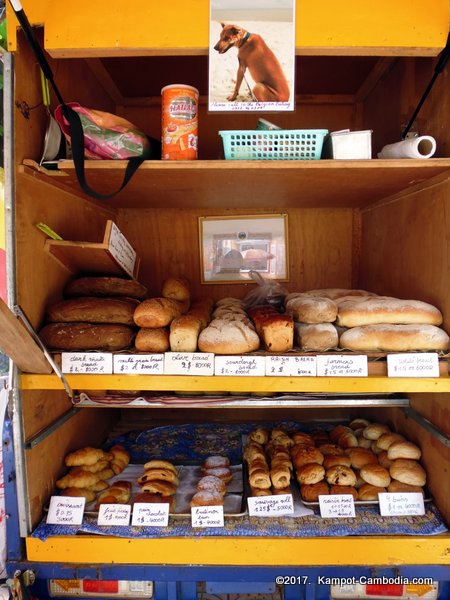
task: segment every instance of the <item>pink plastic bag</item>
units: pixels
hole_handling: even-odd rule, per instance
[[[150,149],[150,144],[146,135],[138,130],[135,125],[125,119],[109,113],[83,107],[77,103],[67,103],[73,110],[78,113],[83,127],[84,139],[85,157],[89,159],[120,159],[124,160],[134,157],[139,157],[148,153]],[[55,110],[54,115],[67,141],[70,142],[70,127],[63,115],[62,107],[60,104]]]

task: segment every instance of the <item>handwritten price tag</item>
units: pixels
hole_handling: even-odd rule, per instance
[[[349,494],[339,494],[337,495],[319,495],[320,514],[324,518],[338,518],[355,517],[355,509],[353,496]]]
[[[236,356],[215,356],[215,375],[236,376],[265,376],[266,366],[265,356]]]
[[[317,376],[336,377],[366,377],[368,374],[368,360],[366,355],[358,355],[354,356],[348,355],[317,355]]]
[[[61,356],[62,364],[61,368],[63,373],[74,374],[113,374],[113,355],[110,353],[81,353],[83,352],[73,353],[63,352]]]
[[[50,524],[80,525],[82,522],[86,499],[85,498],[57,496],[52,496],[50,500],[49,509],[46,522]]]
[[[204,506],[202,507],[191,507],[191,523],[192,527],[204,528],[213,527],[224,527],[224,521],[223,506]]]
[[[130,276],[133,276],[136,259],[136,252],[125,237],[121,232],[115,223],[112,223],[108,246],[108,250],[115,259]]]
[[[317,366],[316,356],[266,356],[266,376],[286,376],[290,377],[307,376],[316,376]]]
[[[439,377],[439,363],[437,353],[404,353],[402,354],[391,354],[387,356],[388,377]]]
[[[254,497],[247,498],[249,513],[250,516],[266,517],[276,517],[284,515],[289,515],[294,513],[293,499],[292,494],[279,494],[281,495]]]
[[[130,521],[131,509],[131,505],[115,504],[101,504],[99,507],[97,523],[100,526],[128,526]]]
[[[380,514],[383,516],[397,516],[424,515],[425,511],[424,502],[422,493],[411,493],[380,493],[379,496]]]
[[[169,519],[169,503],[135,503],[133,507],[132,526],[146,526],[167,527]]]
[[[164,374],[164,354],[157,354],[131,355],[126,354],[122,355],[114,355],[113,364],[114,374],[132,374],[159,375]]]
[[[188,353],[166,352],[165,354],[164,373],[168,375],[185,375],[206,376],[210,376],[214,375],[214,354],[210,353]]]

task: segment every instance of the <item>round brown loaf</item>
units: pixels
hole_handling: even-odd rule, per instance
[[[158,353],[163,353],[169,350],[170,346],[169,337],[169,332],[164,328],[157,328],[153,329],[147,328],[141,328],[137,333],[135,340],[135,344],[136,350],[145,352]]]
[[[430,304],[416,300],[406,300],[390,297],[380,296],[368,299],[355,299],[346,301],[339,304],[339,309],[337,321],[337,325],[351,328],[365,325],[384,324],[415,324],[442,325],[442,314],[437,308]]]
[[[180,316],[181,316],[180,305],[175,301],[168,298],[149,298],[151,299],[144,300],[136,309],[134,313],[134,323],[140,327],[149,328],[160,328],[168,326],[172,320]]]
[[[87,351],[91,350],[106,351],[117,351],[127,349],[132,343],[135,334],[134,330],[125,325],[115,324],[68,323],[51,323],[42,328],[39,333],[39,337],[47,348],[55,350],[70,351]]]
[[[110,323],[128,325],[134,325],[133,315],[135,310],[139,303],[137,300],[130,298],[111,298],[81,297],[61,301],[47,308],[46,315],[47,321],[52,322],[61,322],[74,323],[78,322],[101,323]]]
[[[304,484],[300,486],[300,491],[302,499],[307,502],[317,502],[319,498],[319,495],[329,495],[329,488],[328,484],[324,481],[319,482],[314,484]]]
[[[359,473],[361,478],[367,483],[379,487],[386,487],[390,484],[391,478],[388,470],[378,464],[367,464],[361,468]]]
[[[403,459],[407,459],[418,460],[421,458],[421,450],[418,446],[411,442],[405,441],[400,441],[392,444],[387,451],[387,456],[389,460]]]
[[[342,455],[344,454],[344,450],[336,445],[336,444],[329,443],[326,443],[319,445],[318,449],[324,455]]]
[[[335,327],[332,323],[320,323],[316,324],[296,323],[295,326],[295,341],[297,345],[301,350],[305,351],[324,352],[337,347],[339,342],[338,333]]]
[[[320,297],[311,297],[305,296],[291,299],[286,304],[286,311],[291,314],[296,321],[309,324],[330,323],[335,322],[337,315],[337,307],[336,303],[328,298]]]
[[[190,505],[191,507],[206,506],[222,506],[224,502],[223,496],[219,492],[202,490],[195,493],[191,500]]]
[[[368,501],[378,501],[379,499],[378,494],[386,492],[386,488],[372,485],[368,483],[364,483],[358,490],[358,496],[359,500]]]
[[[344,431],[339,437],[337,441],[338,445],[344,448],[348,448],[357,447],[358,445],[358,440],[356,436],[353,432],[349,431]]]
[[[312,447],[306,447],[302,448],[298,448],[292,455],[292,461],[294,465],[297,470],[302,466],[311,463],[323,464],[324,456],[319,449]]]
[[[344,425],[337,425],[329,432],[330,440],[334,442],[338,442],[339,437],[344,433],[348,432],[349,433],[353,434],[353,432],[348,426]]]
[[[260,345],[260,339],[256,332],[243,322],[235,321],[228,321],[220,319],[214,319],[200,334],[198,340],[198,347],[201,352],[211,352],[217,354],[239,354],[252,352],[258,349]]]
[[[164,281],[161,294],[163,297],[172,299],[181,302],[190,301],[190,289],[188,280],[182,277],[170,277]]]
[[[296,474],[298,482],[302,485],[305,484],[314,484],[319,482],[323,480],[325,475],[325,470],[323,466],[315,463],[310,463],[302,466],[298,469]]]
[[[421,487],[425,485],[426,481],[426,473],[422,466],[414,460],[404,459],[397,459],[391,464],[389,471],[392,478],[409,485],[419,486]]]
[[[114,297],[116,296],[134,298],[141,300],[147,295],[147,288],[134,279],[128,279],[117,277],[80,277],[68,283],[64,289],[64,296],[69,297],[96,296],[101,297]]]
[[[400,325],[378,324],[350,328],[340,336],[340,346],[349,350],[367,352],[433,351],[448,350],[450,339],[444,330],[432,325],[420,324]]]

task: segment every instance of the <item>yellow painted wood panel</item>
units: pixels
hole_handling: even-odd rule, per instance
[[[203,537],[176,539],[137,539],[83,536],[63,537],[51,537],[46,543],[36,538],[26,538],[27,558],[32,561],[93,564],[98,563],[104,565],[109,563],[148,564],[150,556],[153,564],[178,565],[190,565],[194,556],[196,565],[245,565],[250,566],[341,565],[345,566],[358,565],[376,566],[381,565],[449,564],[449,547],[450,541],[448,536],[415,537],[387,537],[309,538],[299,539],[277,538],[247,538],[225,537],[217,538]]]
[[[144,0],[135,0],[124,7],[122,0],[98,0],[94,3],[87,0],[81,0],[70,8],[48,0],[29,0],[23,4],[32,24],[45,24],[45,47],[53,56],[142,54],[154,52],[206,53],[208,45],[209,17],[209,0],[174,1],[169,3]],[[325,53],[343,53],[436,55],[445,44],[448,31],[449,9],[447,0],[379,0],[375,3],[350,0],[337,4],[332,0],[302,0],[296,6],[296,43],[298,52]],[[8,5],[8,42],[10,51],[15,50],[14,17]]]

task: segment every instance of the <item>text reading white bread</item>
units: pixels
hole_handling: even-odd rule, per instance
[[[428,303],[416,300],[405,300],[396,298],[380,296],[368,299],[357,300],[359,299],[348,300],[339,304],[337,323],[339,326],[350,327],[355,327],[364,325],[383,324],[425,324],[439,326],[442,322],[442,314],[437,308]]]
[[[405,325],[380,324],[376,325],[366,325],[349,329],[340,336],[340,347],[345,349],[366,352],[392,352],[415,351],[438,351],[445,350],[449,347],[450,339],[446,332],[442,329],[433,325]]]

